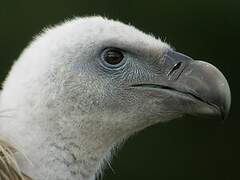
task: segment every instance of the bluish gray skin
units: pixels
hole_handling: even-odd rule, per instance
[[[36,180],[44,179],[61,180],[90,180],[94,179],[109,156],[112,148],[131,135],[149,126],[181,117],[185,115],[215,116],[221,119],[226,118],[229,111],[231,98],[229,87],[227,81],[219,70],[208,63],[194,60],[184,55],[173,51],[169,45],[154,37],[146,34],[128,25],[99,17],[77,18],[47,30],[40,35],[26,48],[13,67],[4,85],[0,100],[0,107],[6,109],[13,109],[10,116],[14,117],[11,121],[3,118],[0,122],[0,134],[21,147],[34,166],[16,155],[21,170]],[[106,63],[105,53],[114,49],[122,54],[121,62],[114,65]]]
[[[180,107],[183,108],[186,114],[198,115],[219,116],[220,119],[224,119],[227,117],[230,107],[231,102],[230,91],[228,84],[226,80],[220,71],[213,66],[208,63],[201,61],[195,61],[191,58],[187,56],[177,52],[170,50],[163,54],[163,56],[160,61],[161,63],[159,68],[159,72],[164,72],[159,75],[155,77],[160,79],[145,81],[132,85],[133,87],[153,91],[157,89],[160,91],[165,91],[171,94],[176,94],[177,97],[181,99],[181,106],[178,102],[176,109]],[[171,108],[174,108],[172,101],[170,104]],[[197,104],[196,101],[200,101]],[[206,110],[207,107],[210,110]]]

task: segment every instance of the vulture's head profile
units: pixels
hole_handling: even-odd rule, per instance
[[[185,115],[217,116],[224,119],[228,114],[230,106],[230,92],[228,84],[221,72],[211,64],[202,61],[198,61],[175,51],[167,44],[159,39],[144,33],[131,26],[115,21],[100,17],[87,17],[83,18],[76,18],[51,28],[47,29],[38,36],[34,40],[24,51],[14,65],[3,86],[0,101],[0,109],[11,109],[12,119],[1,119],[0,124],[0,134],[20,146],[32,163],[24,160],[17,154],[16,158],[20,169],[34,179],[43,179],[47,177],[51,179],[94,179],[95,175],[113,147],[127,137],[140,130],[159,122],[163,122],[178,118]]]

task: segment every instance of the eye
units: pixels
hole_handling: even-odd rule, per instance
[[[108,48],[103,51],[101,56],[102,62],[103,65],[109,68],[118,68],[124,65],[125,63],[124,55],[122,50],[115,48]]]

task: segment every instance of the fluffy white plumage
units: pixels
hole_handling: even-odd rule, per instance
[[[131,126],[136,126],[135,121],[125,121],[118,123],[125,117],[117,118],[122,115],[118,111],[113,118],[111,113],[97,109],[96,104],[100,104],[103,100],[107,81],[93,75],[85,73],[84,68],[89,68],[87,65],[82,67],[75,62],[79,61],[84,64],[91,59],[83,56],[94,55],[96,50],[104,46],[115,46],[149,52],[156,50],[158,56],[160,52],[169,46],[149,35],[144,34],[133,27],[114,21],[99,17],[87,17],[85,18],[77,18],[46,30],[34,39],[34,40],[24,51],[16,62],[3,86],[3,91],[1,97],[1,107],[12,110],[13,119],[1,120],[0,131],[1,135],[20,145],[27,156],[32,161],[32,165],[28,161],[19,160],[19,165],[24,172],[35,179],[75,179],[94,179],[96,173],[100,168],[104,160],[108,155],[113,146],[127,136],[133,132]],[[138,127],[143,128],[145,124]],[[83,67],[83,71],[78,69]]]

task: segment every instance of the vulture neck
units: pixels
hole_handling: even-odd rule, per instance
[[[34,113],[33,115],[26,112],[19,115],[17,121],[9,126],[6,130],[4,136],[9,138],[13,142],[19,145],[24,153],[30,161],[25,160],[21,155],[16,155],[17,162],[21,170],[27,175],[37,180],[45,178],[55,180],[61,179],[82,180],[94,180],[95,178],[100,172],[105,161],[107,161],[114,143],[114,137],[105,136],[101,131],[96,131],[96,125],[89,124],[85,123],[91,121],[91,117],[83,119],[71,118],[64,116],[56,116],[56,114],[42,115],[38,114],[38,119]],[[14,131],[8,131],[11,127]],[[82,122],[79,124],[76,122]]]

